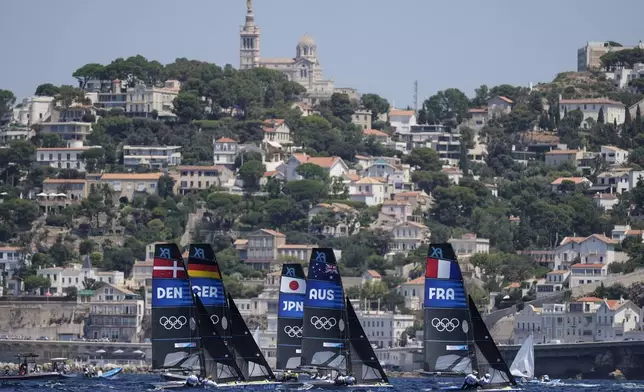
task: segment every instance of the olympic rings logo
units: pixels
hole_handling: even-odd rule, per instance
[[[337,320],[334,318],[320,317],[314,316],[310,318],[310,322],[316,329],[320,330],[322,329],[329,330],[334,327],[337,323]]]
[[[288,325],[284,327],[284,331],[289,337],[294,338],[301,338],[302,336],[302,327],[298,326],[288,326]]]
[[[219,317],[216,315],[214,314],[210,316],[210,319],[213,325],[216,325],[219,321]]]
[[[445,331],[450,332],[454,331],[460,324],[459,320],[455,318],[450,319],[446,318],[438,319],[440,318],[434,318],[431,320],[431,324],[437,331],[441,332]]]
[[[182,316],[177,317],[175,316],[165,317],[167,316],[162,316],[159,320],[160,325],[164,327],[167,330],[175,329],[178,330],[182,328],[187,322],[186,317]]]

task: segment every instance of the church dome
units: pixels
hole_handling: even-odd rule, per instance
[[[307,34],[305,34],[305,35],[301,37],[298,43],[298,45],[309,46],[315,46],[315,43],[312,37]]]

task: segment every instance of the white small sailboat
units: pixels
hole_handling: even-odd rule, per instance
[[[530,380],[534,378],[534,342],[533,335],[531,334],[525,341],[519,350],[515,358],[510,367],[511,374],[517,378],[522,379]]]

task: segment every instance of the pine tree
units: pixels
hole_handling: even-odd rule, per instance
[[[640,106],[638,105],[636,110],[636,114],[635,119],[633,126],[633,136],[637,135],[639,132],[641,125],[641,121],[642,121],[641,117],[641,113]]]
[[[632,121],[631,117],[630,110],[627,109],[625,113],[625,122],[624,120],[625,129],[629,129],[631,125]]]
[[[603,105],[598,112],[597,123],[603,124],[604,122],[605,124],[604,114]]]
[[[567,107],[564,107],[564,114],[563,116],[564,118],[567,117],[568,112]]]

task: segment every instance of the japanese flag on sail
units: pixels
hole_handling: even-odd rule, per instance
[[[281,278],[280,290],[282,293],[299,294],[306,294],[306,282],[304,279],[294,278],[283,276]]]
[[[439,259],[433,258],[428,258],[426,266],[426,278],[444,279],[457,280],[462,280],[460,268],[457,262],[453,261]]]

